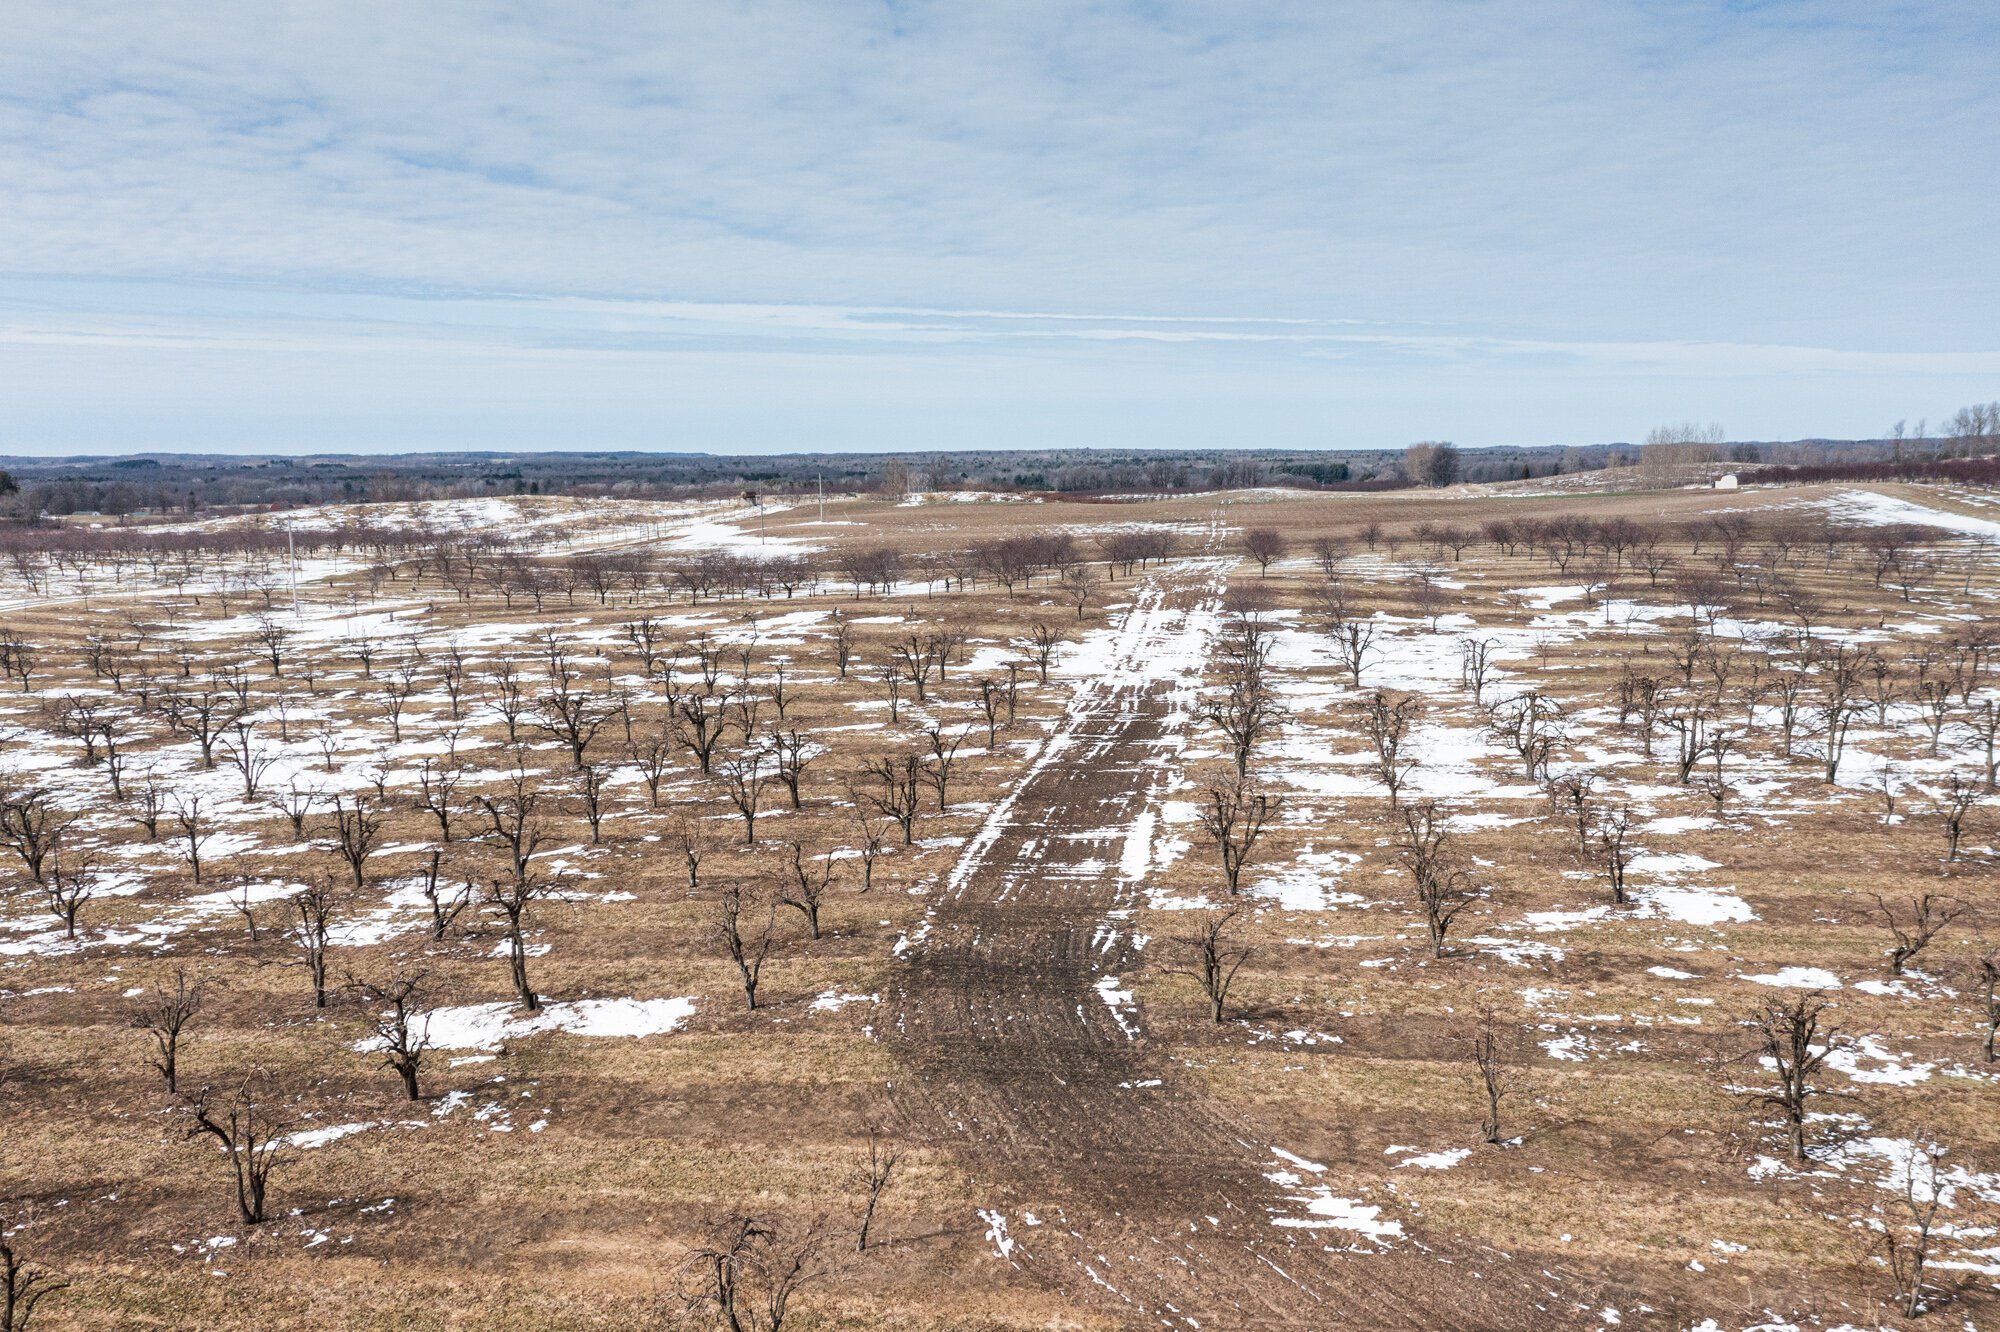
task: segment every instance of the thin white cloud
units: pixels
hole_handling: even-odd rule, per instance
[[[1342,328],[1264,332],[1202,326],[1214,321],[1130,315],[1049,317],[1028,311],[901,311],[935,318],[878,321],[885,309],[504,298],[377,300],[342,318],[291,311],[250,318],[228,313],[86,314],[0,305],[0,343],[23,346],[232,351],[248,354],[441,355],[556,360],[597,357],[637,361],[724,356],[737,349],[773,356],[835,356],[865,364],[876,343],[920,364],[928,348],[1002,357],[1032,355],[1027,346],[1077,341],[1157,345],[1199,356],[1200,344],[1280,344],[1305,359],[1370,356],[1376,364],[1538,364],[1732,378],[1845,374],[1872,376],[2000,376],[2000,351],[1880,351],[1794,345],[1664,340],[1584,341]],[[578,316],[568,321],[547,318],[552,310]]]

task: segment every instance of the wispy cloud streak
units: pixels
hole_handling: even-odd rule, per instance
[[[884,404],[880,428],[917,447],[943,436],[997,442],[989,382],[1039,428],[1088,437],[1123,410],[1131,432],[1224,437],[1242,419],[1247,442],[1371,443],[1456,430],[1465,442],[1632,435],[1651,414],[1722,417],[1742,433],[1854,433],[1993,393],[2000,96],[1989,73],[2000,10],[1884,0],[1784,0],[1751,6],[1611,0],[1370,5],[878,4],[784,0],[751,9],[587,3],[537,11],[494,3],[163,7],[122,0],[22,7],[0,52],[0,337],[24,359],[0,371],[14,411],[0,450],[127,432],[133,446],[220,430],[235,438],[329,411],[386,448],[477,433],[480,364],[542,364],[540,429],[582,417],[625,440],[697,430],[718,448],[792,441],[826,390],[773,369],[828,361]],[[702,387],[703,411],[659,368],[674,359],[740,367]],[[601,379],[562,369],[586,358],[640,369],[608,416]],[[211,390],[198,408],[169,392],[148,412],[135,387],[163,380]],[[932,376],[921,432],[896,413],[911,376]],[[350,406],[372,394],[411,410],[406,429]]]

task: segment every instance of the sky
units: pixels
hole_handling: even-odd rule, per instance
[[[1632,441],[1662,422],[1719,421],[1731,438],[1865,437],[1999,395],[1999,7],[1987,0],[1676,3],[1671,0],[1416,0],[1206,3],[987,2],[293,3],[64,3],[7,5],[0,75],[0,453],[598,448],[756,452],[1023,447],[1387,447],[1436,438],[1467,446]]]

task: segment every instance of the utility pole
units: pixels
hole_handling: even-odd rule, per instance
[[[820,523],[825,524],[825,498],[823,473],[818,478],[818,518]]]

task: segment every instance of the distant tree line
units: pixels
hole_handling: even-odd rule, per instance
[[[1973,458],[1933,459],[1905,459],[1893,461],[1828,463],[1813,465],[1788,465],[1763,468],[1757,474],[1757,480],[1795,484],[1810,484],[1845,480],[1880,481],[1941,482],[1995,487],[2000,485],[2000,456]]]
[[[1899,479],[1977,479],[1983,472],[1925,471],[1927,464],[1979,458],[2000,450],[2000,402],[1962,408],[1934,435],[1924,423],[1899,423],[1886,439],[1857,441],[1726,442],[1719,426],[1677,425],[1654,430],[1641,445],[1459,447],[1447,441],[1424,441],[1402,449],[1324,450],[1230,449],[1019,449],[896,454],[793,454],[746,459],[682,453],[482,453],[236,457],[166,454],[126,457],[0,458],[0,521],[73,516],[189,515],[334,503],[376,503],[514,495],[559,495],[637,499],[723,498],[747,491],[785,497],[861,493],[899,499],[912,493],[973,490],[1078,497],[1171,494],[1259,487],[1359,490],[1512,481],[1635,465],[1656,484],[1669,484],[1718,463],[1775,463],[1795,470],[1893,463],[1910,467]],[[1871,478],[1889,473],[1837,472],[1816,479]]]

